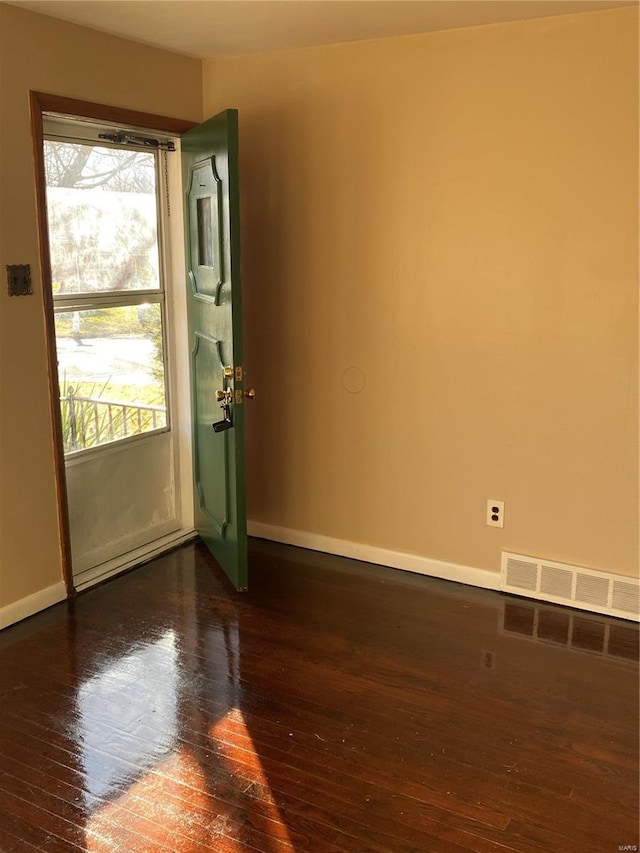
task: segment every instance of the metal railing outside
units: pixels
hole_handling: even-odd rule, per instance
[[[66,396],[60,398],[64,448],[66,453],[87,449],[128,437],[163,428],[167,426],[167,416],[166,407],[146,404],[142,405],[73,394],[75,390],[70,386]]]

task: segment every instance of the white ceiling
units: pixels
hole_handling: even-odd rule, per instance
[[[638,4],[638,0],[7,0],[12,4],[99,30],[200,58],[210,58],[218,55],[305,47],[317,45],[426,32],[501,22],[594,11]]]

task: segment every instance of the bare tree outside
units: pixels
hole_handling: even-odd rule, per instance
[[[48,142],[45,147],[50,244],[54,293],[64,294],[85,292],[150,289],[158,286],[157,255],[157,231],[155,217],[155,157],[150,153],[95,147],[81,144]]]
[[[91,189],[108,184],[111,190],[124,192],[155,193],[154,159],[148,152],[132,151],[70,143],[59,143],[48,141],[45,147],[45,164],[48,186],[84,189]]]

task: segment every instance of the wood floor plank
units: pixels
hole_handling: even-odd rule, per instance
[[[619,757],[615,752],[611,752],[611,762],[604,762],[601,748],[596,761],[589,755],[580,754],[580,765],[574,764],[571,777],[567,778],[563,790],[557,788],[562,775],[555,766],[548,766],[553,762],[552,753],[549,749],[548,737],[541,745],[546,748],[539,749],[536,759],[538,766],[542,760],[548,765],[539,770],[543,780],[536,779],[527,758],[531,756],[531,751],[536,745],[535,731],[533,731],[533,742],[527,746],[526,739],[514,737],[510,744],[516,743],[519,756],[523,759],[517,772],[521,773],[523,765],[527,769],[529,783],[541,786],[554,785],[558,793],[569,794],[574,784],[584,780],[590,763],[594,763],[599,774],[604,766],[612,765],[609,769],[611,774],[616,775],[626,768],[633,775],[633,762],[631,754]],[[467,764],[474,759],[486,767],[485,754],[477,749],[470,750],[467,743],[464,739],[457,748],[452,735],[447,735],[449,757],[455,756],[457,760]],[[508,773],[514,762],[506,747],[506,737],[502,742],[502,756],[497,752],[500,747],[494,736],[492,743],[491,754],[502,759],[499,767],[507,768]],[[440,726],[433,725],[431,735],[436,734],[439,739],[444,736]],[[470,728],[462,726],[453,716],[451,720],[457,732]],[[578,752],[590,751],[579,747]],[[416,722],[413,727],[424,724],[421,722]]]
[[[0,634],[0,852],[43,850],[95,853],[368,853],[601,853],[620,844],[637,844],[638,777],[637,626],[594,616],[620,632],[624,659],[612,659],[508,634],[501,624],[509,597],[280,546],[252,543],[249,594],[234,593],[202,545],[190,544]]]
[[[315,827],[304,819],[296,819],[294,826],[281,824],[271,803],[264,806],[255,795],[256,782],[242,774],[236,782],[227,767],[216,773],[212,764],[204,762],[195,775],[181,766],[155,767],[152,772],[147,772],[124,759],[90,750],[91,759],[102,758],[113,766],[124,770],[131,783],[125,798],[126,811],[156,814],[169,804],[174,806],[173,814],[178,816],[176,823],[181,831],[184,818],[187,836],[194,825],[210,834],[216,831],[216,843],[222,848],[218,834],[222,831],[211,824],[217,818],[227,833],[242,826],[243,842],[249,850],[249,836],[257,850],[287,850],[294,844],[297,851],[307,849],[309,838],[314,838]],[[70,785],[66,785],[66,799],[70,801],[82,796],[100,812],[109,803],[103,798],[97,798],[91,792],[88,778],[84,773],[74,772],[75,757],[64,741],[62,746],[56,745],[57,734],[50,730],[48,740],[40,740],[27,732],[27,726],[24,731],[12,729],[19,737],[8,742],[0,740],[0,748],[9,765],[13,756],[24,764],[23,776],[32,779],[33,767],[42,767],[53,776],[62,772],[71,773],[77,785],[80,776],[85,784],[75,789],[75,796],[69,796]],[[254,789],[250,794],[242,793],[249,785]],[[206,777],[205,786],[201,777],[204,769]],[[254,806],[250,814],[246,808],[250,805]],[[44,738],[46,733],[39,731],[40,736]]]

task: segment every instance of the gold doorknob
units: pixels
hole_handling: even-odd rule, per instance
[[[256,395],[255,389],[251,388],[250,389],[246,389],[244,392],[244,396],[250,399],[255,399]]]
[[[228,379],[233,377],[234,373],[233,368],[229,366],[223,368],[223,375],[225,379]]]
[[[225,399],[226,399],[226,395],[224,391],[218,390],[216,392],[216,401],[220,402]]]

